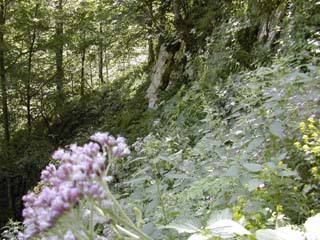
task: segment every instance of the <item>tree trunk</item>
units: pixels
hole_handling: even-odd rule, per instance
[[[31,102],[32,97],[31,94],[31,89],[32,69],[32,59],[34,51],[34,47],[36,36],[36,29],[37,28],[33,27],[32,35],[30,32],[30,41],[28,59],[28,74],[26,86],[26,97],[27,117],[27,124],[28,132],[30,135],[31,131],[32,123]],[[34,16],[36,19],[37,15],[39,5],[38,3],[35,7],[35,12]]]
[[[90,59],[89,63],[90,77],[90,83],[92,89],[94,85],[93,80],[93,75],[92,66],[92,62]]]
[[[108,85],[109,81],[109,59],[107,51],[105,54],[105,62],[106,76],[106,82]]]
[[[0,79],[1,85],[2,101],[3,121],[3,125],[5,136],[5,150],[4,152],[6,161],[5,165],[9,164],[9,151],[10,135],[9,114],[8,105],[7,86],[7,82],[5,70],[5,58],[4,31],[5,21],[6,23],[5,14],[6,8],[4,0],[0,0]],[[8,204],[8,208],[10,215],[13,213],[13,209],[12,190],[11,182],[9,177],[6,178],[7,182],[7,190]]]
[[[148,33],[148,62],[150,67],[154,62],[155,60],[155,54],[153,40],[153,21],[154,17],[153,10],[153,1],[151,0],[149,0],[147,6],[149,14],[149,20],[147,21]]]
[[[86,50],[84,46],[83,49],[81,51],[81,80],[80,93],[81,99],[83,99],[85,94],[85,81],[86,83],[85,78],[85,62]]]
[[[100,22],[99,26],[100,34],[99,52],[99,75],[100,83],[101,85],[105,83],[104,80],[103,72],[104,60],[103,56],[104,51],[103,40],[102,41],[103,33],[103,26],[101,22]]]
[[[63,20],[61,18],[56,20],[56,39],[57,43],[56,48],[56,85],[58,98],[57,99],[57,106],[62,106],[62,105],[64,101],[64,94],[63,83],[64,79],[63,58]],[[59,0],[57,7],[57,12],[58,10],[59,15],[62,15],[63,7],[62,0]]]
[[[1,0],[0,5],[0,76],[1,86],[2,100],[3,120],[3,126],[5,134],[5,139],[6,149],[8,149],[10,138],[10,134],[9,115],[8,105],[7,86],[7,82],[5,70],[5,57],[4,36],[4,31],[3,31],[5,23],[5,5],[4,0]]]
[[[149,38],[148,41],[148,61],[150,67],[154,62],[155,56],[154,48],[153,39]]]
[[[181,2],[178,0],[172,0],[172,4],[174,16],[175,25],[177,25],[181,24],[182,17],[181,14]]]
[[[153,26],[155,26],[157,31],[156,34],[158,35],[157,44],[155,48],[155,61],[157,60],[160,52],[160,49],[162,45],[165,41],[166,29],[166,18],[163,16],[166,16],[167,12],[168,12],[171,5],[170,1],[166,2],[168,3],[164,2],[162,3],[159,8],[159,13],[161,17],[160,17],[158,21],[157,22],[154,18],[153,22]]]

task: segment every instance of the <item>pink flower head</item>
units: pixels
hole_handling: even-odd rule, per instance
[[[99,181],[104,181],[104,172],[106,168],[105,164],[106,160],[99,145],[111,151],[114,157],[121,157],[130,153],[129,149],[124,138],[119,136],[116,138],[106,133],[99,132],[90,137],[93,141],[81,147],[74,144],[71,145],[69,151],[59,149],[53,154],[53,158],[59,162],[58,166],[50,164],[41,172],[41,180],[46,186],[42,188],[39,194],[29,193],[23,197],[24,207],[23,213],[25,228],[24,232],[19,234],[20,239],[28,239],[36,235],[45,230],[54,226],[58,218],[66,211],[79,204],[82,198],[90,198],[104,202],[105,207],[111,206],[110,202],[106,199],[106,194],[104,188],[100,185]],[[67,233],[63,239],[76,239],[71,233]]]
[[[106,146],[108,145],[109,137],[109,133],[105,132],[105,133],[98,132],[96,133],[90,137],[90,139],[96,142],[97,142],[103,146],[107,147]]]

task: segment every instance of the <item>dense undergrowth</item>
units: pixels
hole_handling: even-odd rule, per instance
[[[294,25],[290,19],[284,18],[281,35],[271,50],[258,44],[246,52],[236,34],[247,28],[234,19],[222,24],[213,37],[207,38],[207,45],[188,63],[185,73],[191,81],[179,87],[175,94],[162,92],[159,110],[151,111],[146,109],[147,103],[144,97],[148,82],[148,76],[143,68],[129,74],[125,79],[117,81],[111,87],[88,97],[87,102],[75,104],[66,114],[72,120],[62,128],[57,124],[61,141],[56,146],[73,142],[84,143],[89,135],[97,131],[107,131],[128,137],[132,152],[130,156],[117,163],[116,180],[113,184],[112,191],[129,217],[147,234],[154,239],[218,239],[222,238],[245,239],[319,239],[319,231],[314,238],[287,229],[287,238],[276,232],[259,232],[258,229],[273,229],[293,224],[301,227],[308,219],[320,211],[319,174],[320,78],[319,53],[317,24],[307,22],[298,11]],[[228,226],[222,226],[223,232],[213,231],[211,227],[218,218],[233,220]],[[235,236],[249,233],[242,230],[241,226],[253,234],[258,231],[254,236]],[[96,231],[101,232],[102,225],[97,224]],[[310,6],[302,12],[312,13]],[[127,239],[120,234],[115,239]],[[310,221],[303,226],[309,230]],[[304,28],[294,33],[299,26]]]
[[[128,210],[136,208],[141,209],[146,232],[158,239],[184,239],[183,235],[179,235],[167,229],[172,228],[185,233],[195,233],[198,228],[206,237],[194,239],[211,239],[212,235],[206,232],[204,227],[212,214],[221,209],[231,209],[234,220],[240,221],[248,229],[252,231],[262,228],[273,228],[290,224],[302,224],[309,217],[319,212],[318,163],[318,155],[305,148],[305,153],[294,146],[295,142],[305,138],[299,130],[299,126],[302,121],[319,121],[319,50],[316,39],[319,33],[311,26],[299,19],[296,24],[304,28],[294,37],[284,31],[278,42],[276,55],[258,45],[250,54],[251,62],[249,67],[238,61],[237,55],[241,49],[237,43],[228,48],[228,37],[239,30],[232,21],[221,27],[222,31],[215,34],[208,43],[207,51],[197,57],[186,71],[192,75],[195,68],[198,74],[197,79],[187,86],[182,86],[175,96],[163,104],[159,118],[154,121],[153,132],[133,145],[137,153],[123,163],[123,169],[130,169],[131,174],[123,176],[126,180],[118,185],[123,203]],[[319,138],[314,134],[310,139],[312,146],[319,147]],[[307,38],[302,31],[310,31]],[[230,34],[225,36],[226,28]]]

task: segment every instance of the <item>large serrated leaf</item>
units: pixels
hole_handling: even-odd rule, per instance
[[[162,227],[160,228],[170,229],[174,229],[178,231],[178,233],[196,233],[200,231],[201,230],[200,225],[198,221],[194,219],[190,219],[183,222],[172,223],[170,224]]]
[[[251,233],[246,229],[238,223],[232,220],[228,219],[223,219],[225,220],[220,220],[216,222],[210,224],[205,228],[208,229],[209,229],[214,236],[219,237],[224,239],[229,238],[235,237],[237,235],[251,235]]]

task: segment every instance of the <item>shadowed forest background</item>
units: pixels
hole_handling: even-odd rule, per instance
[[[55,149],[68,146],[73,143],[84,144],[92,134],[99,131],[124,136],[130,146],[131,155],[118,162],[113,174],[114,180],[112,188],[117,198],[133,218],[133,208],[140,209],[142,229],[156,239],[186,239],[188,231],[180,236],[174,229],[183,232],[179,227],[185,216],[194,217],[204,229],[210,214],[217,210],[229,208],[234,220],[246,219],[246,229],[253,230],[292,223],[301,224],[319,211],[320,184],[320,114],[319,62],[320,46],[320,2],[315,0],[97,0],[0,0],[0,80],[1,86],[0,173],[0,228],[9,222],[22,221],[22,196],[29,191],[38,191],[41,170],[48,164]]]

